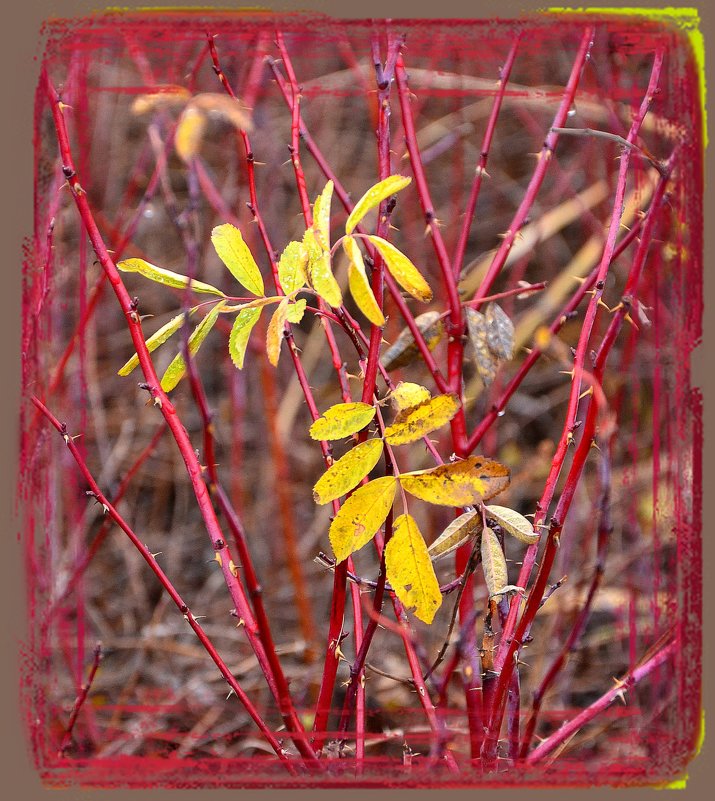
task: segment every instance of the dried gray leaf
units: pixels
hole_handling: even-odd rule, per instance
[[[533,526],[529,520],[517,512],[509,508],[495,505],[485,506],[485,516],[490,520],[495,522],[507,533],[525,543],[531,545],[539,542],[539,534],[533,531]]]
[[[408,365],[419,357],[419,350],[410,329],[406,327],[401,332],[397,339],[384,353],[381,360],[384,367],[388,372]],[[430,311],[416,317],[415,321],[425,340],[430,351],[434,349],[442,338],[444,331],[444,327],[440,318],[440,313],[436,311]]]
[[[514,344],[514,325],[509,317],[497,303],[490,303],[486,310],[486,315],[487,343],[489,348],[497,358],[507,361],[513,358]]]
[[[487,321],[484,315],[472,308],[465,307],[469,341],[473,352],[476,369],[485,386],[490,386],[495,377],[499,364],[498,358],[494,355],[489,346]]]

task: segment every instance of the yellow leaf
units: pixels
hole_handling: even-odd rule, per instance
[[[117,268],[124,272],[135,272],[157,283],[175,288],[183,289],[189,286],[194,292],[212,294],[225,298],[225,293],[209,284],[194,279],[190,280],[188,277],[156,266],[140,258],[130,258],[117,263]]]
[[[379,205],[382,201],[406,187],[411,183],[411,178],[398,175],[392,175],[374,185],[358,200],[348,218],[345,229],[346,234],[350,234],[368,212]]]
[[[399,476],[400,483],[405,490],[416,497],[431,503],[450,506],[461,507],[474,504],[492,497],[505,489],[510,481],[509,469],[498,463],[479,456],[472,456],[466,459],[426,470],[410,472]]]
[[[146,345],[149,352],[152,352],[169,339],[181,326],[185,318],[183,311],[159,329],[150,337],[146,341]],[[122,367],[118,372],[118,375],[123,376],[129,375],[139,364],[139,359],[136,353]],[[195,307],[189,310],[190,315],[194,313],[198,307]]]
[[[392,345],[386,350],[381,359],[383,365],[388,372],[408,365],[420,356],[420,352],[410,329],[406,326]],[[417,316],[414,321],[421,332],[430,351],[434,350],[445,332],[440,313],[436,311],[430,311]]]
[[[385,323],[385,318],[376,300],[367,276],[361,252],[353,237],[348,236],[343,239],[343,247],[349,259],[348,277],[350,292],[358,307],[371,323],[382,327]]]
[[[140,115],[166,107],[183,105],[190,99],[191,95],[189,91],[184,87],[177,85],[168,84],[161,87],[159,91],[154,92],[137,96],[131,106],[131,114]]]
[[[506,560],[497,536],[488,526],[482,531],[481,550],[482,566],[490,598],[500,595],[508,585],[508,574]]]
[[[539,542],[539,534],[534,531],[532,523],[526,518],[517,512],[509,508],[500,506],[493,505],[485,507],[485,514],[487,518],[495,522],[507,533],[513,536],[519,540],[530,545]]]
[[[416,522],[410,515],[404,514],[395,519],[392,536],[387,544],[385,553],[386,577],[402,604],[408,609],[414,608],[416,617],[429,625],[443,601],[438,581],[424,540]]]
[[[326,303],[336,308],[342,304],[342,293],[332,271],[329,251],[323,250],[316,241],[313,229],[308,228],[304,234],[303,243],[309,253],[308,270],[308,275],[311,286]]]
[[[284,250],[280,258],[278,266],[278,275],[281,287],[285,294],[289,295],[304,286],[307,281],[307,270],[308,252],[302,242],[290,241]]]
[[[452,419],[460,407],[460,400],[456,395],[445,394],[423,401],[415,406],[404,409],[398,413],[393,424],[387,427],[384,433],[386,441],[392,445],[400,445],[417,441],[427,434],[443,426]]]
[[[250,334],[261,314],[261,308],[246,308],[240,312],[235,318],[229,338],[229,353],[234,364],[239,369],[243,369],[245,354]]]
[[[192,106],[186,106],[179,119],[174,136],[174,143],[177,154],[185,163],[190,162],[198,153],[203,135],[207,125],[207,118],[203,112]]]
[[[393,405],[397,412],[416,406],[431,398],[431,394],[427,388],[421,385],[414,383],[400,381],[390,395]]]
[[[278,364],[283,337],[289,309],[289,298],[285,297],[280,303],[273,315],[268,326],[266,340],[266,350],[269,361],[274,367]]]
[[[211,235],[211,239],[218,256],[232,274],[248,291],[257,296],[261,297],[265,294],[263,280],[259,269],[238,228],[230,224],[224,224],[214,228]]]
[[[360,402],[335,404],[326,410],[321,417],[314,421],[309,430],[310,437],[316,440],[335,440],[348,436],[361,430],[375,417],[376,411],[374,407],[368,404]]]
[[[429,546],[428,550],[430,557],[433,561],[449,554],[471,540],[483,529],[482,515],[477,511],[469,511],[455,518],[436,540]]]
[[[188,350],[191,355],[195,354],[213,327],[219,315],[224,309],[224,302],[219,302],[201,321],[190,335],[188,341]],[[184,375],[187,368],[183,357],[180,352],[168,366],[160,382],[163,391],[168,392],[174,389]]]
[[[332,522],[329,532],[330,540],[337,562],[341,562],[370,541],[383,524],[393,504],[398,482],[394,477],[389,476],[376,479],[357,489],[343,504]]]
[[[325,251],[330,250],[330,209],[334,185],[332,180],[329,180],[320,196],[316,199],[313,209],[313,228],[316,241],[321,248]]]
[[[384,445],[381,439],[371,439],[356,446],[328,468],[315,485],[313,492],[315,502],[322,505],[338,498],[352,489],[366,476],[370,473],[378,462],[382,453]]]
[[[432,290],[415,266],[405,255],[389,242],[377,236],[371,236],[367,238],[374,244],[382,257],[389,271],[400,286],[413,297],[423,302],[429,302],[432,298]]]
[[[304,315],[307,304],[306,299],[300,299],[295,302],[288,305],[287,321],[293,324],[300,323]]]

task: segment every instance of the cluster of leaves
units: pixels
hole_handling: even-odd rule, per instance
[[[367,480],[386,450],[416,442],[450,422],[461,406],[459,397],[448,393],[433,397],[427,387],[402,381],[390,395],[395,414],[392,424],[384,426],[379,415],[380,434],[363,440],[330,466],[314,485],[314,502],[323,505],[348,495],[330,525],[329,537],[337,562],[341,562],[371,541],[384,524],[400,489],[403,511],[394,521],[392,534],[385,547],[386,578],[399,600],[423,622],[431,623],[443,600],[432,562],[480,535],[481,561],[491,597],[509,591],[506,562],[497,537],[485,520],[528,543],[538,539],[529,522],[512,510],[483,504],[507,488],[510,481],[509,469],[497,462],[477,455],[424,470],[400,473],[392,456],[393,474]],[[357,203],[345,223],[345,234],[331,249],[329,217],[334,184],[330,180],[313,204],[313,222],[300,240],[287,243],[277,264],[279,294],[267,296],[260,270],[239,229],[227,223],[213,229],[211,237],[216,253],[232,275],[255,299],[240,303],[216,287],[136,258],[121,261],[118,267],[164,285],[218,297],[178,314],[145,341],[150,353],[167,341],[201,307],[214,304],[188,336],[188,352],[195,355],[221,314],[236,314],[229,338],[229,354],[236,367],[242,369],[250,335],[266,306],[277,305],[267,326],[266,351],[270,363],[276,367],[287,324],[300,322],[307,308],[307,300],[296,296],[306,292],[335,309],[343,304],[342,291],[333,273],[333,256],[340,243],[348,260],[348,285],[355,304],[370,322],[380,327],[386,322],[371,287],[359,241],[368,241],[402,289],[421,302],[432,300],[431,288],[411,261],[393,245],[381,237],[355,232],[367,213],[410,183],[411,179],[396,174],[372,186]],[[467,308],[469,331],[480,374],[485,380],[500,360],[511,358],[513,326],[502,310],[492,303],[484,316]],[[372,405],[363,402],[334,404],[310,428],[310,437],[323,442],[357,436],[376,419],[378,400]],[[424,502],[466,509],[429,547],[408,510],[406,493]],[[383,364],[391,370],[409,363],[418,353],[412,334],[407,329],[383,355]],[[433,310],[415,318],[429,348],[434,349],[444,333],[440,314]],[[160,384],[167,393],[177,385],[187,370],[182,352],[178,352],[164,373]],[[126,376],[140,364],[136,354],[118,371]]]

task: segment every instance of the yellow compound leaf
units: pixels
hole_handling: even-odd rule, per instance
[[[432,298],[432,291],[428,284],[412,262],[405,255],[389,242],[377,236],[369,236],[368,238],[376,248],[382,257],[389,271],[400,286],[414,298],[423,302],[429,302]]]
[[[289,309],[289,298],[287,297],[280,302],[271,319],[268,326],[266,338],[266,350],[269,361],[274,367],[278,364],[280,353],[281,344],[284,336],[285,324],[287,320]]]
[[[436,540],[429,546],[428,550],[430,557],[433,561],[453,552],[466,543],[470,541],[479,534],[483,527],[481,514],[477,511],[469,511],[455,518]]]
[[[238,369],[242,369],[250,333],[257,322],[261,314],[261,308],[245,308],[235,318],[229,338],[229,353],[234,364]]]
[[[341,562],[370,541],[383,524],[393,504],[397,487],[397,479],[389,476],[376,479],[357,489],[343,504],[332,522],[329,532],[330,540],[337,562]]]
[[[253,257],[238,228],[230,224],[224,224],[214,228],[211,235],[211,239],[218,256],[232,274],[248,291],[257,296],[261,297],[265,295],[263,280],[259,269]]]
[[[288,322],[294,324],[300,323],[304,315],[307,304],[306,299],[298,299],[295,303],[291,303],[288,308],[287,319]]]
[[[426,545],[416,522],[410,515],[404,514],[395,519],[392,538],[387,543],[385,553],[386,577],[402,604],[408,609],[414,608],[416,617],[429,625],[443,602],[439,586]]]
[[[313,229],[307,229],[304,235],[303,243],[309,253],[308,270],[308,275],[311,286],[326,303],[335,308],[339,307],[342,303],[342,293],[332,271],[330,256],[329,252],[322,249],[316,241]]]
[[[290,241],[283,252],[278,263],[278,275],[281,286],[285,294],[289,295],[303,287],[307,281],[307,270],[308,254],[307,250],[302,242]]]
[[[313,226],[315,238],[320,248],[327,252],[330,248],[330,209],[334,185],[332,180],[329,180],[320,196],[316,199],[313,209]]]
[[[183,311],[159,329],[150,337],[146,341],[146,345],[149,352],[152,352],[169,339],[181,326],[185,318]],[[140,363],[136,353],[122,367],[118,372],[118,376],[128,376]],[[189,312],[190,315],[194,313],[198,307],[193,307]]]
[[[383,365],[388,372],[401,367],[407,366],[421,356],[410,329],[406,326],[392,345],[386,350],[381,359]],[[429,350],[433,351],[442,338],[444,329],[440,313],[436,311],[429,311],[416,317],[415,321],[425,340]]]
[[[160,91],[146,94],[138,95],[133,102],[131,106],[131,112],[135,115],[140,115],[160,109],[173,106],[179,106],[184,104],[190,99],[191,95],[187,89],[179,85],[174,85],[168,84],[161,87]]]
[[[361,252],[353,237],[348,236],[343,239],[343,248],[349,259],[348,277],[350,292],[357,306],[370,322],[378,326],[382,326],[386,323],[384,316],[376,300],[368,279]]]
[[[117,263],[117,267],[120,271],[137,273],[155,282],[174,288],[183,289],[190,286],[193,292],[211,294],[221,297],[225,297],[224,293],[211,285],[201,282],[178,273],[158,267],[142,259],[136,258],[130,258]]]
[[[399,476],[400,483],[406,491],[422,500],[435,504],[460,507],[474,504],[492,497],[505,489],[510,481],[509,469],[498,463],[479,456],[472,456],[466,459],[426,470],[411,472]]]
[[[411,178],[398,175],[392,175],[371,187],[357,202],[349,216],[345,228],[346,234],[350,234],[369,211],[376,207],[384,200],[411,184]]]
[[[534,531],[532,523],[526,518],[517,512],[509,508],[500,506],[493,505],[485,507],[485,514],[487,518],[495,522],[507,533],[513,536],[524,543],[531,545],[539,541],[539,534]]]
[[[490,598],[500,596],[508,586],[508,574],[505,556],[498,539],[495,533],[488,527],[482,531],[481,550],[482,566],[486,584]]]
[[[400,381],[391,394],[391,398],[393,406],[397,412],[416,406],[430,399],[431,395],[430,391],[425,387],[414,383]]]
[[[189,163],[198,153],[207,124],[207,118],[203,111],[189,105],[184,110],[179,118],[174,137],[174,143],[177,154],[185,163]]]
[[[376,413],[375,407],[361,402],[335,404],[326,410],[321,417],[314,421],[309,430],[310,437],[315,440],[337,440],[358,432],[371,422]]]
[[[387,427],[384,433],[386,441],[392,445],[398,445],[407,444],[418,440],[441,427],[451,420],[457,412],[461,404],[457,395],[445,394],[424,401],[415,406],[404,409],[398,413],[393,424]]]
[[[193,356],[198,350],[217,320],[219,315],[224,309],[224,302],[219,302],[201,321],[190,335],[188,341],[188,352]],[[168,392],[175,388],[186,372],[186,365],[183,356],[179,353],[168,366],[161,380],[161,387],[164,392]]]
[[[352,489],[373,470],[381,456],[384,445],[381,439],[371,439],[356,446],[342,457],[331,465],[314,486],[313,494],[315,502],[322,505],[338,498]]]

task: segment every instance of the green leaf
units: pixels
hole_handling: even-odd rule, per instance
[[[498,463],[479,456],[472,456],[466,459],[425,470],[406,473],[399,476],[400,483],[406,491],[422,500],[435,504],[459,507],[475,504],[492,497],[506,489],[510,481],[509,469]]]
[[[449,524],[438,538],[429,546],[428,551],[432,560],[436,560],[453,552],[466,543],[470,541],[479,534],[483,527],[481,514],[477,511],[469,511],[459,516]]]
[[[490,598],[500,596],[506,589],[508,585],[508,574],[506,560],[497,536],[488,526],[482,531],[481,552],[482,566],[488,591]]]
[[[370,541],[383,524],[393,504],[398,482],[394,477],[389,476],[376,479],[357,489],[343,504],[332,522],[329,532],[330,540],[337,562],[341,562]]]
[[[232,274],[248,291],[257,296],[262,297],[265,293],[263,280],[259,269],[253,257],[238,228],[230,224],[223,224],[214,228],[211,235],[211,239],[218,256]]]
[[[157,283],[179,289],[184,289],[190,284],[193,292],[211,294],[221,297],[226,297],[222,291],[201,281],[191,280],[186,276],[156,266],[138,257],[119,261],[116,266],[120,271],[137,273]]]
[[[246,308],[241,311],[234,320],[231,332],[229,338],[229,353],[234,364],[238,369],[242,369],[244,363],[245,355],[251,331],[260,317],[261,313],[261,308]]]
[[[266,340],[266,350],[269,361],[275,368],[279,360],[281,346],[284,336],[285,326],[288,316],[290,299],[286,296],[279,304],[272,317],[268,326]]]
[[[348,218],[345,228],[346,234],[351,234],[354,229],[371,209],[376,208],[382,201],[406,187],[411,183],[411,178],[398,175],[392,175],[374,185],[358,200]]]
[[[308,270],[309,281],[312,287],[322,299],[332,307],[337,308],[342,304],[342,293],[332,271],[329,251],[323,250],[317,243],[313,229],[308,228],[304,234],[303,243],[307,249],[309,255]]]
[[[176,316],[159,329],[150,337],[146,341],[146,345],[149,352],[152,352],[169,339],[182,325],[186,315],[183,312]],[[138,354],[134,354],[118,372],[118,375],[123,376],[129,375],[139,364]],[[195,307],[189,310],[189,315],[193,314],[198,307]]]
[[[452,394],[444,394],[423,401],[417,405],[403,410],[398,413],[393,424],[387,427],[384,433],[386,441],[392,445],[402,445],[416,441],[446,424],[454,417],[461,405],[459,398]]]
[[[189,337],[188,344],[189,353],[193,356],[197,351],[214,325],[225,304],[220,301],[201,321]],[[187,368],[183,357],[180,352],[168,366],[161,380],[161,387],[165,393],[175,388],[184,375]]]
[[[389,271],[400,286],[414,298],[423,302],[429,302],[432,298],[432,291],[425,279],[406,255],[389,242],[380,237],[371,235],[367,238],[376,247],[383,259]]]
[[[414,607],[416,617],[429,625],[443,602],[438,581],[424,540],[416,522],[410,515],[404,514],[395,519],[392,536],[386,546],[385,555],[386,577],[398,597],[407,610]]]
[[[358,246],[353,237],[348,236],[343,239],[343,248],[349,259],[348,277],[350,292],[357,306],[370,322],[381,327],[385,324],[385,318],[376,300],[368,279],[362,255]]]
[[[487,518],[495,522],[507,533],[525,543],[531,545],[537,543],[540,538],[538,533],[534,532],[532,523],[526,518],[517,512],[509,508],[500,506],[493,505],[484,507],[485,514]]]
[[[289,323],[296,324],[300,323],[304,315],[307,304],[306,299],[300,299],[295,302],[288,305],[287,320]]]
[[[278,266],[278,275],[281,287],[285,294],[289,295],[305,286],[307,279],[307,271],[308,253],[306,248],[302,242],[291,241],[285,248],[280,258]]]
[[[336,499],[345,494],[359,484],[361,480],[371,472],[380,459],[384,445],[381,439],[371,439],[356,446],[328,468],[315,485],[313,493],[315,502],[322,505]]]
[[[328,440],[337,440],[358,432],[371,422],[376,413],[376,409],[371,405],[360,402],[335,404],[326,410],[321,417],[314,421],[309,430],[310,435],[312,439],[321,441]]]

